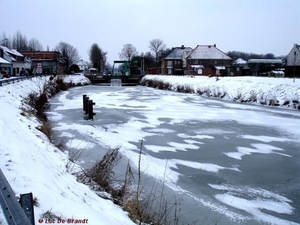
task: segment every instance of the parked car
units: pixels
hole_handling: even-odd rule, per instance
[[[4,71],[1,71],[2,78],[9,78],[10,76],[10,75],[7,71],[3,70]]]

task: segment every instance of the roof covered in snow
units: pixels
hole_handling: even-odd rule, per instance
[[[194,48],[186,58],[189,59],[216,59],[231,60],[231,58],[226,54],[220,50],[214,45],[197,45],[196,48]]]
[[[183,47],[177,47],[173,48],[173,49],[169,55],[164,58],[166,60],[183,59],[183,57],[184,57],[189,54],[192,49],[191,47],[187,47],[181,46]]]
[[[243,58],[239,58],[235,60],[234,63],[235,64],[247,64],[247,61],[242,59]]]
[[[0,46],[1,49],[2,47],[3,51],[4,51],[11,54],[14,54],[12,50],[11,52],[11,49],[10,49],[5,46]]]
[[[5,64],[11,64],[11,63],[0,57],[0,63]]]
[[[11,49],[11,53],[12,51],[14,55],[18,56],[23,57],[23,55],[15,49]]]
[[[249,59],[248,62],[248,64],[283,64],[283,61],[280,59]]]

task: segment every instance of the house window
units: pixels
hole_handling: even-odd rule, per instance
[[[214,61],[214,64],[217,65],[217,61]]]
[[[193,64],[198,64],[198,60],[196,59],[194,60],[192,61],[194,61]]]

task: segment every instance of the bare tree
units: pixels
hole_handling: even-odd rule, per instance
[[[65,42],[61,42],[56,46],[55,50],[59,52],[60,53],[60,57],[64,60],[66,64],[66,68],[69,69],[70,65],[77,63],[80,59],[80,57],[76,48],[75,48],[69,44]]]
[[[149,47],[150,49],[154,54],[156,64],[158,62],[159,52],[165,49],[166,47],[166,46],[162,40],[160,39],[154,39],[149,42]]]
[[[17,31],[13,37],[12,46],[12,48],[19,50],[27,50],[28,48],[28,42],[26,36],[24,35],[19,31]]]
[[[6,34],[4,31],[3,33],[0,37],[0,42],[1,40],[4,41],[0,43],[0,45],[5,46],[9,48],[11,48],[12,45],[11,40]]]
[[[35,38],[31,38],[29,41],[28,46],[28,50],[33,51],[43,51],[43,47],[41,43]]]
[[[106,58],[107,52],[104,52],[95,42],[91,47],[89,52],[89,56],[90,60],[93,65],[94,68],[98,68],[99,71],[104,70],[107,58],[107,56]]]
[[[120,54],[119,52],[119,55],[120,59],[124,59],[130,61],[133,57],[137,55],[138,53],[135,47],[131,44],[125,44],[122,49]]]

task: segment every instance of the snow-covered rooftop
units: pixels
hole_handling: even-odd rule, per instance
[[[5,46],[0,46],[1,49],[2,47],[3,51],[4,51],[11,54],[15,54],[14,53],[12,50]]]
[[[253,64],[251,63],[257,64],[255,63],[270,64],[283,64],[283,63],[281,59],[249,59],[248,62],[248,64]]]
[[[0,63],[9,64],[11,63],[9,62],[4,59],[0,57]]]
[[[239,58],[235,60],[234,63],[235,64],[247,64],[247,61],[242,59],[243,58]]]
[[[15,49],[11,49],[11,53],[12,51],[14,55],[18,56],[23,57],[23,55]]]
[[[189,55],[185,58],[190,59],[218,59],[227,60],[231,60],[231,58],[226,54],[213,45],[197,45],[197,47],[191,51]]]
[[[185,51],[187,55],[191,50],[192,52],[192,48],[190,47],[175,47],[170,54],[166,57],[165,58],[166,60],[171,59],[171,60],[176,59],[182,59],[184,53]]]

